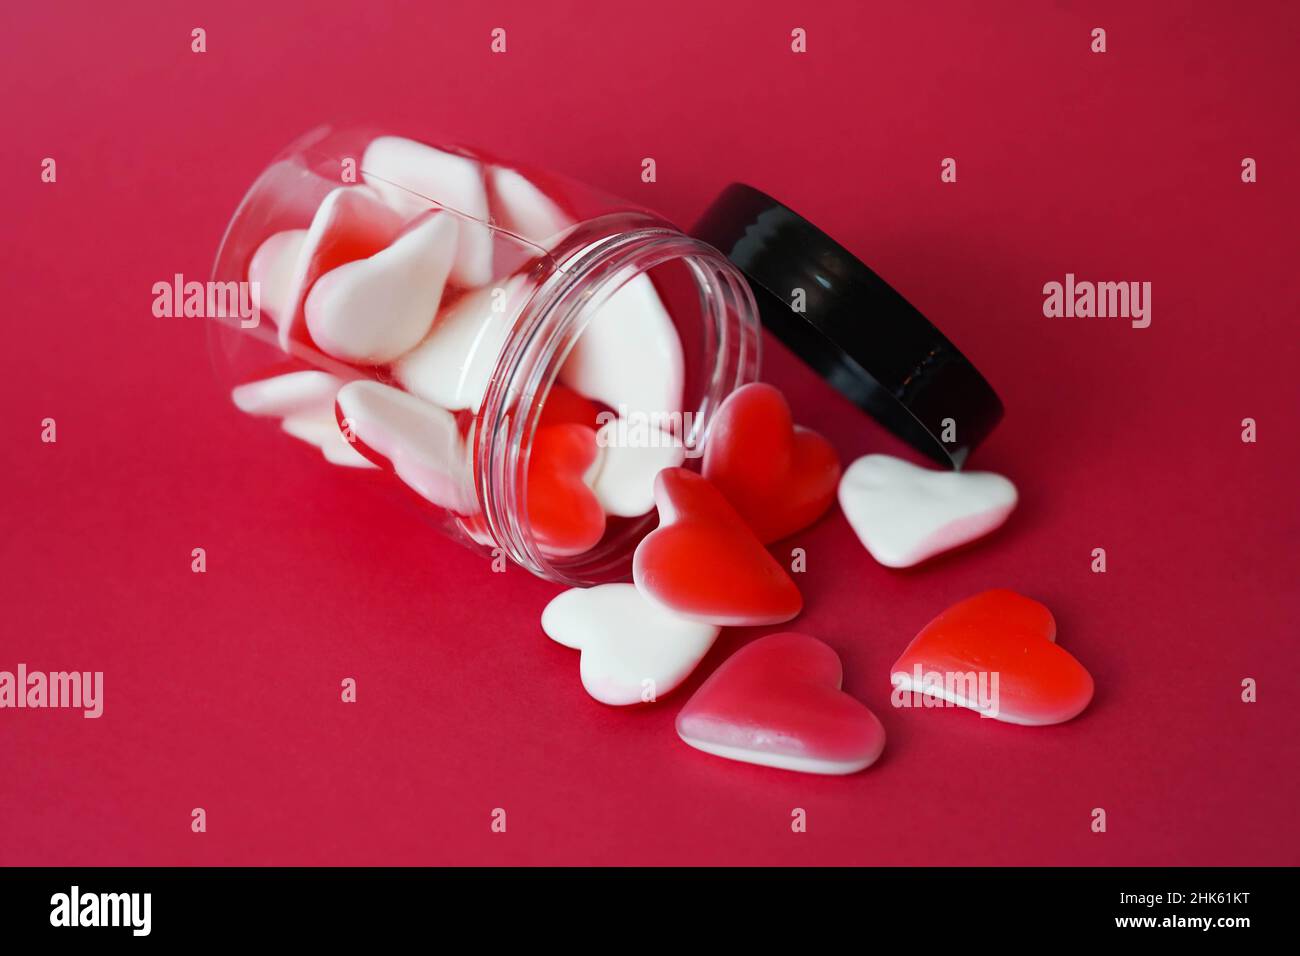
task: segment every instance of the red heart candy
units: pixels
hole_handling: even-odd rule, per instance
[[[1091,675],[1073,656],[1055,643],[1056,624],[1048,607],[1008,589],[994,589],[963,600],[936,617],[912,641],[891,670],[896,693],[921,692],[929,682],[935,696],[1013,724],[1038,725],[1059,723],[1073,718],[1089,704],[1095,688]]]
[[[605,514],[598,500],[584,480],[584,476],[597,459],[598,449],[595,431],[582,425],[567,423],[538,428],[534,437],[528,465],[527,511],[533,534],[542,550],[552,556],[568,556],[582,553],[597,544],[605,533]]]
[[[703,475],[721,491],[765,544],[788,536],[815,522],[835,500],[841,470],[838,456],[828,441],[817,433],[794,425],[788,404],[779,390],[764,383],[751,383],[733,392],[722,404],[710,426],[704,456]]]
[[[567,423],[578,423],[594,429],[598,427],[597,416],[599,412],[597,405],[577,392],[557,382],[549,389],[544,400],[539,419],[539,426]]]
[[[802,608],[802,598],[794,583],[718,490],[702,477],[679,467],[661,470],[655,480],[654,496],[661,524],[641,541],[633,557],[633,579],[641,593],[683,617],[722,626],[745,626],[780,623],[796,616]]]
[[[676,717],[677,734],[692,747],[721,757],[785,769],[824,774],[849,774],[873,764],[884,749],[885,732],[877,717],[864,704],[841,691],[842,665],[835,651],[819,639],[792,631],[766,636],[743,647],[722,664],[695,693]]]

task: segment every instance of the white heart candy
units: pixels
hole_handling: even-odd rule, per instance
[[[306,413],[333,417],[334,398],[344,381],[331,374],[317,370],[305,370],[285,374],[236,386],[232,391],[232,400],[240,410],[249,415],[282,417]]]
[[[477,509],[477,500],[471,486],[468,461],[455,417],[449,412],[399,390],[375,381],[361,380],[345,384],[338,393],[337,402],[344,423],[357,441],[388,461],[399,478],[430,502],[461,514],[469,514]]]
[[[648,276],[641,274],[630,280],[609,298],[591,320],[575,344],[560,373],[560,382],[582,394],[609,406],[619,413],[659,414],[681,412],[684,365],[681,343],[674,325]]]
[[[584,688],[597,701],[616,706],[634,704],[665,695],[682,683],[706,654],[721,630],[717,626],[684,620],[645,600],[633,584],[619,583],[567,590],[554,598],[543,611],[541,622],[544,632],[558,643],[581,651],[580,672]]]
[[[262,242],[251,258],[248,269],[248,280],[258,286],[258,300],[260,309],[278,324],[288,307],[294,270],[307,234],[306,229],[295,229],[275,233]]]
[[[328,416],[312,413],[303,413],[287,416],[281,423],[282,429],[291,436],[318,448],[326,460],[337,465],[362,469],[376,469],[376,465],[360,454],[341,432],[331,406]]]
[[[999,527],[1017,504],[1016,487],[1006,478],[990,472],[943,472],[922,468],[892,456],[876,454],[859,458],[844,472],[837,492],[843,512],[867,550],[884,566],[900,568],[912,566],[936,554],[967,543]]]
[[[382,202],[374,191],[364,185],[338,187],[327,194],[314,214],[312,222],[302,241],[283,302],[283,315],[278,317],[279,342],[282,349],[289,352],[293,329],[310,287],[321,275],[346,262],[358,245],[378,251],[388,245],[396,236],[402,225],[402,218]]]
[[[478,161],[451,153],[406,138],[387,136],[375,139],[366,148],[362,161],[363,174],[366,182],[379,192],[390,206],[408,218],[428,211],[430,202],[461,214],[459,240],[451,276],[453,282],[463,286],[480,286],[492,280],[492,230],[486,225],[489,215],[488,201],[482,166]]]
[[[494,166],[489,169],[490,203],[494,217],[502,228],[515,235],[547,248],[548,242],[573,225],[573,221],[563,210],[532,183],[515,170]]]
[[[523,304],[522,279],[517,277],[502,285],[469,291],[442,312],[425,340],[392,365],[392,372],[397,381],[412,394],[450,410],[478,410],[502,349]]]
[[[437,313],[456,247],[457,218],[439,211],[371,257],[346,263],[322,275],[311,288],[304,307],[308,331],[316,344],[329,355],[350,362],[375,365],[392,361],[419,343],[428,332]]]
[[[647,443],[643,445],[619,443],[619,422],[611,421],[597,431],[597,443],[602,453],[593,476],[587,481],[607,514],[626,517],[636,517],[648,513],[655,505],[653,490],[655,478],[662,469],[681,466],[686,452],[671,436],[657,429],[645,429]]]

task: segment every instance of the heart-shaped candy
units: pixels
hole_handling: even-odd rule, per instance
[[[539,419],[539,426],[566,423],[580,424],[593,428],[599,428],[598,418],[599,410],[595,403],[574,391],[556,382],[547,391],[544,398]]]
[[[779,623],[795,617],[803,607],[799,589],[717,489],[704,478],[682,468],[668,468],[657,473],[654,498],[659,512],[660,526],[640,542],[633,556],[633,580],[642,594],[681,617],[722,626],[748,626]]]
[[[498,358],[526,298],[523,279],[516,277],[508,282],[467,292],[442,311],[425,340],[392,365],[393,376],[411,393],[449,410],[478,410],[495,369]]]
[[[386,136],[375,139],[367,146],[362,159],[363,174],[367,184],[375,189],[390,206],[408,220],[429,211],[431,203],[460,214],[457,248],[450,279],[458,285],[469,287],[485,285],[492,279],[493,242],[491,229],[485,224],[490,216],[482,166],[478,161],[400,137]]]
[[[478,508],[463,443],[454,416],[449,412],[392,387],[370,380],[357,380],[342,386],[336,400],[339,425],[345,436],[354,435],[358,451],[378,464],[389,466],[398,477],[429,502],[460,514],[470,514]]]
[[[281,427],[286,433],[319,449],[324,457],[332,463],[349,467],[368,469],[377,467],[357,451],[341,434],[335,416],[335,396],[344,383],[342,379],[320,370],[303,370],[283,374],[237,386],[232,390],[232,399],[240,410],[250,415],[282,418]]]
[[[324,274],[314,284],[304,304],[307,328],[314,342],[329,355],[352,363],[376,365],[390,362],[417,345],[427,334],[437,313],[456,247],[457,219],[446,213],[437,211],[388,246],[368,258],[351,261]]]
[[[559,375],[561,383],[614,409],[617,414],[661,415],[681,412],[684,362],[680,337],[649,276],[641,274],[621,286],[595,313],[573,347]]]
[[[750,383],[731,393],[723,402],[709,427],[702,472],[726,497],[765,544],[784,538],[815,522],[833,504],[840,475],[839,458],[830,443],[818,433],[794,425],[789,406],[779,390],[765,383]]]
[[[250,260],[248,268],[248,281],[257,285],[259,308],[278,325],[289,308],[295,267],[307,234],[306,229],[294,229],[275,233],[262,242]]]
[[[332,409],[326,414],[312,412],[295,414],[284,418],[280,424],[284,432],[319,449],[323,457],[332,464],[359,469],[377,469],[377,465],[362,455],[342,434]]]
[[[839,501],[844,514],[867,550],[884,566],[899,568],[913,566],[936,554],[959,546],[993,531],[1004,522],[1017,503],[1016,487],[1003,476],[987,472],[944,472],[929,470],[887,455],[873,454],[856,460],[845,472],[839,486]]]
[[[546,248],[551,240],[573,224],[573,220],[535,185],[517,171],[499,166],[489,168],[490,205],[495,219],[502,228],[515,235]]]
[[[602,426],[597,433],[597,443],[604,451],[591,483],[594,493],[607,514],[625,517],[636,517],[648,513],[654,506],[654,481],[660,470],[681,466],[686,451],[676,439],[659,429],[647,430],[649,437],[644,444],[625,444],[619,440],[618,421],[613,421]]]
[[[341,378],[320,370],[301,370],[287,373],[239,385],[232,390],[232,400],[239,409],[249,415],[283,417],[307,413],[332,416],[335,396],[344,383]]]
[[[1056,623],[1045,605],[1010,590],[995,589],[967,598],[940,614],[917,635],[893,666],[891,677],[897,699],[899,694],[928,694],[1006,722],[1025,725],[1047,725],[1069,720],[1088,706],[1095,688],[1091,675],[1073,656],[1055,643]]]
[[[732,654],[699,688],[677,716],[676,729],[682,740],[696,749],[727,759],[809,773],[841,775],[860,771],[877,761],[885,745],[885,730],[870,709],[842,691],[842,665],[835,651],[817,638],[791,631],[761,637]]]
[[[550,556],[572,556],[586,551],[597,544],[605,533],[605,514],[587,482],[587,476],[598,462],[599,450],[593,430],[578,424],[560,424],[539,428],[535,431],[528,463],[527,511],[532,532],[543,552]]]
[[[402,228],[402,218],[382,202],[376,193],[365,186],[355,185],[336,188],[326,195],[317,209],[310,226],[302,240],[284,299],[283,314],[278,317],[279,341],[282,349],[289,351],[290,342],[299,335],[300,316],[309,290],[318,278],[341,265],[371,256],[388,246]]]
[[[587,589],[577,588],[562,592],[547,605],[540,620],[545,633],[558,643],[581,651],[580,670],[583,686],[592,697],[605,704],[620,706],[652,701],[676,688],[692,671],[709,650],[720,630],[717,626],[684,620],[645,600],[632,584],[610,583]]]

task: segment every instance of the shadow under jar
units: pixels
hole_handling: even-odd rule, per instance
[[[657,469],[678,464],[697,469],[712,415],[730,392],[758,377],[760,340],[756,304],[744,278],[721,253],[647,211],[572,181],[474,150],[437,146],[368,131],[323,129],[300,138],[261,174],[235,212],[216,259],[214,282],[250,282],[258,305],[258,318],[210,323],[212,347],[239,409],[275,425],[337,467],[389,472],[407,486],[446,532],[483,554],[507,557],[541,577],[573,586],[628,578],[634,547],[657,523],[652,491]]]

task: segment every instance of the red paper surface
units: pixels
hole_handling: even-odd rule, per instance
[[[98,721],[68,710],[0,710],[0,864],[1297,864],[1296,649],[1297,298],[1297,14],[1293,5],[993,3],[317,4],[231,4],[12,4],[0,22],[3,369],[0,669],[103,670],[106,708]],[[837,512],[803,535],[805,614],[782,628],[727,631],[686,688],[650,709],[611,710],[582,693],[576,654],[543,637],[538,613],[557,589],[514,568],[503,575],[430,529],[399,495],[376,494],[271,427],[240,417],[210,367],[202,320],[153,318],[151,284],[177,274],[205,280],[225,224],[247,185],[280,147],[318,122],[376,124],[423,138],[483,145],[642,201],[688,227],[720,187],[739,178],[776,194],[861,255],[949,334],[999,388],[1008,416],[970,464],[1012,476],[1023,499],[1007,526],[982,544],[906,574],[875,565]],[[817,778],[728,762],[690,750],[672,731],[678,706],[722,658],[759,633],[795,628],[822,637],[843,656],[846,688],[877,711],[890,737],[880,764],[851,778]],[[887,670],[918,629],[952,602],[994,585],[1016,588],[1053,608],[1061,642],[1093,672],[1098,695],[1080,719],[1051,729],[1001,725],[960,710],[893,710]],[[764,376],[786,390],[800,422],[826,433],[844,458],[904,448],[773,344]],[[1042,286],[1070,272],[1083,279],[1152,281],[1152,325],[1042,316]],[[508,54],[489,53],[491,28],[508,29]],[[342,678],[357,679],[358,703],[340,703]],[[206,28],[208,52],[190,53],[190,30]],[[192,548],[207,548],[207,574],[190,572]],[[940,183],[942,158],[958,160],[958,182]],[[808,53],[790,52],[792,28],[807,29]],[[657,159],[658,183],[640,182],[642,158]],[[1241,442],[1242,418],[1258,419],[1258,443]],[[1090,53],[1091,29],[1107,29],[1107,53]],[[1107,549],[1108,573],[1089,572],[1094,547]],[[57,184],[40,182],[42,158],[57,159]],[[1258,183],[1241,182],[1242,158],[1258,160]],[[43,418],[57,419],[57,444],[40,442]],[[1258,681],[1258,702],[1240,701],[1242,679]],[[190,832],[193,808],[207,810],[207,833]],[[791,833],[792,809],[807,810],[807,833]],[[493,809],[507,810],[507,833],[490,832]],[[1093,808],[1107,810],[1107,833],[1091,832]]]

